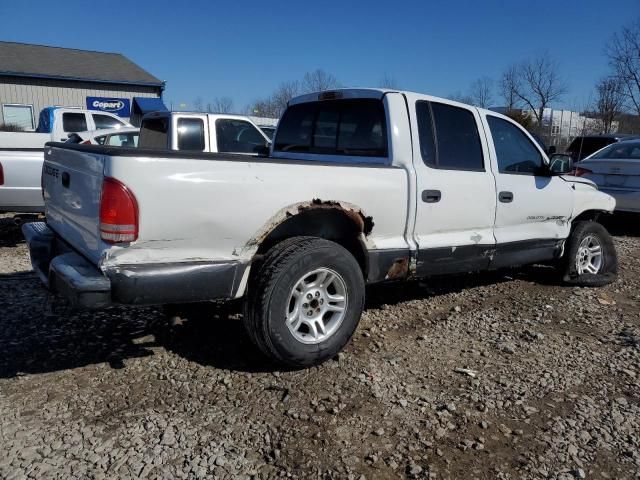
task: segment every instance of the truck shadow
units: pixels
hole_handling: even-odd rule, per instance
[[[617,213],[613,215],[605,215],[600,217],[600,220],[610,233],[615,236],[625,236],[640,237],[640,214],[628,213]]]
[[[177,321],[168,322],[161,308],[136,308],[116,307],[102,311],[59,312],[51,313],[46,310],[46,297],[34,274],[0,274],[0,378],[12,378],[23,375],[59,371],[108,362],[113,369],[125,368],[127,360],[161,354],[160,348],[200,365],[221,369],[246,372],[270,372],[282,370],[282,366],[265,359],[249,340],[242,326],[240,305],[234,303],[219,307],[193,305],[191,312]],[[533,267],[518,271],[498,272],[433,279],[427,283],[413,282],[368,287],[366,309],[373,309],[413,300],[423,300],[468,289],[512,280],[517,277],[527,281],[549,283],[558,276],[543,267]]]

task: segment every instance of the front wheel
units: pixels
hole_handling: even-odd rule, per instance
[[[591,221],[584,221],[576,224],[566,244],[563,265],[564,274],[563,279],[566,283],[582,286],[603,286],[613,282],[617,276],[617,255],[611,236],[601,224]]]
[[[324,239],[312,237],[296,237],[284,241],[269,250],[259,264],[253,266],[247,299],[245,303],[244,324],[249,336],[262,352],[277,361],[295,367],[316,365],[336,355],[350,339],[358,324],[362,313],[364,301],[364,282],[360,266],[351,253],[338,244]]]

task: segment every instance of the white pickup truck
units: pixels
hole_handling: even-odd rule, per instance
[[[47,222],[23,225],[34,268],[46,286],[80,306],[173,304],[245,297],[244,323],[249,336],[265,354],[288,365],[314,365],[335,355],[348,342],[358,324],[363,308],[366,284],[420,278],[545,262],[556,264],[565,282],[578,285],[601,285],[614,281],[617,271],[617,257],[610,235],[596,220],[602,212],[613,212],[614,198],[598,191],[592,182],[565,175],[571,167],[566,161],[554,163],[565,171],[553,171],[544,152],[524,129],[501,114],[417,93],[372,89],[346,89],[302,96],[291,100],[278,126],[270,157],[47,144],[44,171],[44,188]]]
[[[110,113],[59,107],[47,107],[40,113],[38,127],[35,132],[0,132],[0,212],[23,212],[34,213],[44,211],[44,205],[41,192],[41,176],[44,144],[51,141],[66,141],[69,134],[88,130],[109,129],[121,127],[132,127],[129,123]]]
[[[165,150],[178,150],[191,152],[230,153],[253,155],[269,153],[270,140],[248,117],[236,115],[221,114],[166,112],[157,112],[146,115],[142,121],[138,147],[143,148]],[[46,134],[26,133],[6,133],[7,137],[15,134],[36,144],[41,141],[38,148],[3,148],[3,134],[0,133],[0,211],[23,212],[44,212],[44,205],[41,189],[41,178],[44,144],[61,133]],[[56,121],[53,125],[64,125],[64,140],[69,136],[67,132],[84,130],[69,130],[66,121],[67,116],[87,115],[86,122],[72,126],[109,129],[108,123],[104,121],[101,125],[94,119],[108,115],[88,112],[56,110]],[[128,126],[113,116],[123,127]],[[5,173],[2,181],[1,172]]]

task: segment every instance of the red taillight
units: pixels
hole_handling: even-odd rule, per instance
[[[100,209],[100,227],[101,237],[105,242],[110,243],[132,242],[136,240],[138,236],[138,208],[136,200],[131,191],[122,183],[112,178],[106,177],[103,179]]]
[[[578,177],[585,175],[586,174],[594,173],[590,170],[582,167],[577,166],[575,172],[575,176],[579,176]]]
[[[3,168],[1,162],[0,165],[0,185],[3,185],[4,183],[4,173]]]

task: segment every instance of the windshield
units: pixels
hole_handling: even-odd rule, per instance
[[[619,142],[611,145],[594,154],[591,158],[594,159],[640,159],[640,142]]]

